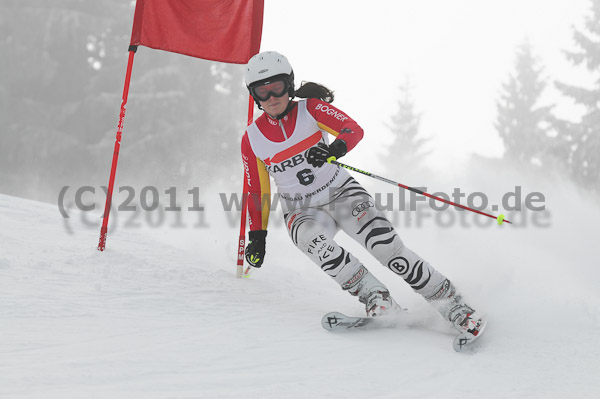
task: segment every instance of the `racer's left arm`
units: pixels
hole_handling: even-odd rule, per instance
[[[364,133],[363,129],[350,117],[339,109],[328,103],[318,99],[311,98],[307,100],[307,109],[317,122],[320,128],[335,136],[337,140],[344,140],[348,151],[353,149],[363,137]]]
[[[316,120],[320,129],[326,131],[336,137],[336,138],[328,147],[321,143],[320,148],[316,147],[311,148],[308,161],[316,167],[321,166],[328,157],[332,155],[339,158],[354,148],[363,137],[364,133],[363,129],[351,118],[343,112],[330,104],[319,99],[312,98],[307,100],[307,110]]]

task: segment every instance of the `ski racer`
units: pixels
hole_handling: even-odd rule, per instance
[[[304,83],[295,91],[293,70],[286,57],[276,52],[261,52],[251,58],[247,65],[245,79],[248,90],[263,113],[247,130],[242,139],[241,149],[249,190],[248,208],[250,224],[249,239],[245,255],[251,267],[260,268],[264,262],[269,210],[264,201],[270,197],[270,176],[274,180],[284,213],[284,221],[293,244],[340,285],[342,289],[364,304],[367,316],[376,317],[388,315],[401,310],[386,287],[361,261],[335,241],[336,232],[342,230],[364,247],[383,265],[402,278],[431,304],[462,334],[477,336],[484,323],[483,319],[464,301],[452,282],[405,245],[384,214],[375,207],[373,198],[346,170],[329,163],[328,159],[338,159],[355,148],[363,137],[363,129],[347,114],[331,105],[335,95],[325,86],[311,82]],[[294,97],[303,98],[295,102]]]

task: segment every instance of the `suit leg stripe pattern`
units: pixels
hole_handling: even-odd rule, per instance
[[[423,260],[418,259],[411,265],[409,261],[403,256],[397,256],[390,261],[387,266],[395,273],[401,276],[415,291],[424,288],[429,282],[432,275],[431,268],[426,266]],[[424,271],[425,267],[427,270],[428,276],[423,280]]]
[[[380,236],[384,236],[382,240],[376,241],[371,244],[371,250],[377,245],[384,244],[389,244],[395,239],[396,235],[391,227],[378,227],[380,228],[375,228],[370,231],[367,235],[365,242],[366,248],[369,244],[369,241],[373,238],[379,237]]]

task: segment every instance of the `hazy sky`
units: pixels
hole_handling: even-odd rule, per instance
[[[367,131],[361,147],[361,159],[373,156],[385,146],[390,137],[384,125],[395,111],[399,85],[409,77],[414,86],[418,109],[423,113],[422,134],[431,137],[432,155],[427,164],[440,169],[449,163],[457,164],[473,152],[495,157],[502,155],[502,144],[493,126],[496,116],[495,102],[502,84],[514,69],[515,49],[527,36],[544,65],[547,76],[571,82],[577,80],[577,74],[563,56],[561,51],[573,48],[571,25],[581,26],[589,5],[588,0],[524,0],[480,1],[473,0],[369,1],[266,0],[261,51],[275,50],[285,54],[293,65],[297,84],[302,80],[313,80],[327,85],[337,93],[335,104],[356,119]],[[573,113],[567,108],[561,108],[563,113]]]

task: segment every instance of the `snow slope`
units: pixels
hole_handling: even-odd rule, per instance
[[[334,310],[356,315],[363,307],[300,255],[281,229],[270,232],[265,265],[246,280],[234,279],[235,229],[213,227],[209,230],[119,230],[110,234],[106,252],[96,251],[98,232],[73,219],[69,235],[56,206],[0,195],[0,398],[396,398],[600,398],[600,306],[597,237],[593,238],[600,215],[577,206],[555,212],[552,229],[446,229],[401,231],[404,241],[460,286],[472,305],[488,313],[490,325],[476,352],[460,355],[450,348],[454,334],[435,312],[398,278],[360,250],[353,251],[386,283],[399,303],[411,312],[398,328],[331,334],[319,327],[322,314]],[[354,249],[344,237],[339,240]]]

